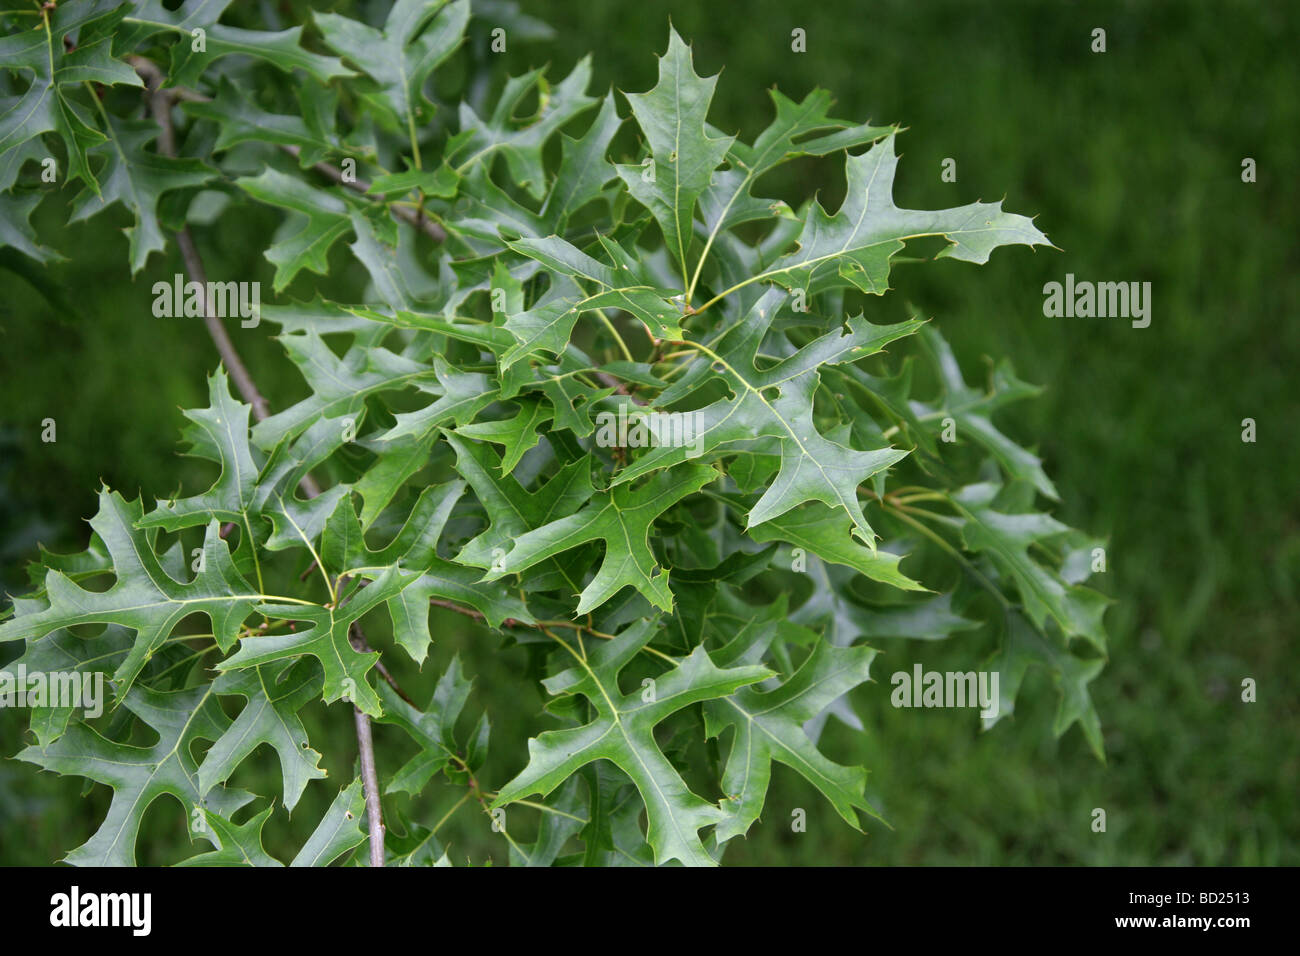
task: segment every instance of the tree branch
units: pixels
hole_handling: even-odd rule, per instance
[[[175,156],[175,151],[170,109],[173,102],[180,100],[195,102],[210,102],[210,98],[200,93],[180,87],[161,90],[161,84],[164,78],[156,64],[141,55],[130,55],[127,60],[145,82],[151,96],[151,104],[155,118],[163,128],[163,135],[160,139],[160,148],[166,155]],[[413,210],[404,206],[390,206],[390,211],[400,219],[429,235],[434,241],[441,242],[446,239],[446,233],[442,226],[424,214],[422,210]],[[371,183],[362,179],[345,179],[340,169],[327,163],[320,162],[313,165],[313,169],[338,184],[378,202],[385,202],[384,194],[369,194]],[[300,158],[300,147],[282,144],[281,149],[296,159]]]
[[[370,839],[370,866],[382,868],[385,864],[385,826],[382,819],[382,810],[370,717],[354,704],[354,716],[359,749],[359,760],[365,798]],[[354,645],[367,645],[355,622],[350,626],[350,637]]]
[[[251,405],[255,419],[261,421],[269,416],[269,405],[260,392],[217,316],[209,295],[206,271],[187,225],[177,231],[177,240],[189,279],[200,284],[204,291],[205,324],[224,364],[244,399]],[[385,861],[384,828],[370,717],[354,705],[356,731],[370,833],[370,866],[383,866]],[[161,130],[158,143],[160,152],[169,157],[176,157],[175,135],[171,115],[173,96],[161,88],[162,72],[150,61],[141,57],[131,57],[131,63],[146,83],[152,113]],[[372,652],[358,622],[353,622],[349,634],[353,647],[364,653]],[[322,493],[319,485],[309,473],[301,479],[299,486],[309,499]],[[380,669],[400,695],[400,690],[385,669]]]
[[[269,416],[269,407],[237,352],[228,334],[215,314],[214,304],[208,294],[207,275],[188,226],[184,226],[175,234],[189,280],[199,283],[203,290],[205,324],[223,362],[243,397],[252,407],[254,417],[260,422]],[[142,57],[130,57],[131,63],[145,82],[148,92],[151,112],[161,128],[158,144],[159,152],[169,157],[176,157],[175,135],[171,115],[173,100],[171,93],[161,89],[162,74],[152,62]]]
[[[390,206],[391,212],[404,221],[417,228],[421,229],[437,242],[446,240],[446,232],[440,225],[420,212],[404,206]],[[358,193],[365,194],[367,198],[382,202],[385,198],[383,194],[369,194],[370,184],[367,180],[357,179],[345,180],[341,170],[329,164],[321,162],[314,164],[312,168],[336,183]],[[300,148],[292,145],[284,145],[280,148],[297,159],[300,155]]]

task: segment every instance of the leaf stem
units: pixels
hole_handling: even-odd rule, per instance
[[[974,578],[999,601],[1005,611],[1009,611],[1014,609],[1011,603],[996,585],[974,566],[963,554],[937,533],[911,516],[908,512],[918,513],[913,509],[891,504],[882,500],[882,506],[895,516],[929,539],[952,557]]]
[[[603,310],[598,308],[593,310],[613,337],[624,357],[630,364],[635,361],[629,349],[624,340],[614,325],[612,321]]]

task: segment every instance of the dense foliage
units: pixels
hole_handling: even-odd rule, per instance
[[[995,427],[997,409],[1036,392],[1000,362],[974,387],[931,321],[884,321],[881,302],[900,250],[936,236],[940,256],[981,264],[997,246],[1048,242],[1031,221],[987,202],[927,212],[894,205],[897,128],[833,119],[823,90],[795,101],[773,90],[773,121],[748,145],[707,121],[715,79],[697,76],[688,46],[671,30],[655,88],[620,100],[591,92],[586,62],[556,82],[540,69],[510,79],[492,103],[480,91],[453,105],[432,97],[434,70],[463,44],[471,4],[397,1],[381,26],[317,12],[308,26],[218,24],[224,4],[75,0],[7,16],[0,61],[12,73],[0,114],[1,240],[41,263],[60,254],[28,224],[50,160],[84,188],[73,219],[125,205],[133,274],[181,227],[263,204],[286,212],[266,247],[277,294],[303,273],[327,274],[331,248],[343,240],[370,280],[354,300],[262,301],[255,317],[224,313],[236,340],[272,324],[308,389],[299,403],[271,414],[235,367],[211,375],[209,407],[187,412],[186,452],[215,464],[211,487],[146,503],[104,487],[85,553],[44,556],[0,637],[23,642],[27,671],[108,674],[118,706],[90,721],[65,708],[33,707],[26,762],[111,786],[115,796],[103,825],[70,862],[132,864],[143,814],[161,793],[177,797],[212,850],[189,863],[274,863],[261,846],[277,798],[291,811],[308,785],[326,775],[298,714],[339,701],[410,736],[416,756],[377,753],[385,792],[418,793],[438,779],[470,791],[520,863],[712,863],[761,816],[774,760],[804,776],[853,827],[877,815],[865,796],[866,770],[835,764],[817,746],[827,717],[857,724],[846,694],[871,679],[875,638],[937,639],[988,623],[1001,631],[1001,650],[980,666],[1001,676],[994,723],[1011,713],[1027,668],[1046,667],[1061,691],[1055,733],[1077,724],[1100,756],[1102,734],[1086,688],[1105,659],[1104,597],[1086,586],[1101,545],[1041,510],[1057,494],[1038,458]],[[489,714],[465,729],[470,679],[454,661],[422,707],[386,678],[381,655],[428,656],[431,603],[480,621],[482,639],[526,643],[549,700],[523,769],[491,791],[477,777],[489,745]],[[832,214],[814,197],[797,207],[754,194],[763,175],[796,157],[842,157],[847,195]],[[363,779],[346,786],[295,863],[365,860]],[[388,863],[445,862],[434,820],[405,820],[386,847]],[[251,793],[225,784],[264,743],[279,756],[281,793]],[[541,813],[529,842],[511,836],[514,814]],[[180,295],[195,323],[216,304],[202,292]],[[391,627],[392,642],[373,651],[366,635]],[[883,355],[892,342],[916,347],[900,362]]]

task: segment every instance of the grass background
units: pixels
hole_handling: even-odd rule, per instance
[[[899,205],[924,208],[1006,197],[1009,210],[1031,214],[1062,251],[1000,250],[984,268],[953,262],[899,268],[879,314],[901,315],[908,303],[937,322],[969,372],[983,356],[1010,357],[1022,378],[1047,386],[1043,396],[1008,413],[1006,430],[1037,447],[1061,493],[1060,520],[1109,537],[1111,663],[1091,688],[1105,729],[1108,763],[1096,762],[1076,729],[1057,742],[1046,729],[1055,703],[1051,686],[1031,683],[1015,718],[982,735],[969,712],[892,710],[883,684],[862,689],[855,701],[868,732],[826,731],[830,756],[871,768],[870,793],[894,826],[856,834],[797,776],[779,767],[764,818],[726,859],[755,864],[1296,864],[1300,861],[1297,607],[1300,596],[1298,247],[1300,92],[1296,6],[1278,3],[1033,3],[895,2],[565,3],[537,0],[526,9],[556,29],[549,41],[512,42],[500,65],[514,74],[549,61],[557,77],[592,52],[598,85],[639,92],[652,86],[669,19],[694,46],[698,73],[722,72],[710,120],[749,139],[768,123],[771,85],[796,98],[818,85],[837,96],[836,116],[906,124],[896,194]],[[57,202],[45,203],[42,224],[75,261],[44,273],[67,302],[56,308],[11,272],[0,270],[0,562],[11,592],[37,540],[69,549],[80,544],[98,480],[159,497],[202,473],[176,454],[181,407],[201,406],[215,354],[199,325],[151,320],[149,285],[180,269],[174,250],[154,258],[134,283],[126,273],[120,211],[64,230]],[[5,760],[0,763],[0,863],[49,863],[90,835],[108,794]],[[460,651],[479,684],[474,706],[517,700],[524,652],[504,652],[450,615],[436,619],[434,666],[405,675],[423,694],[450,652]],[[1044,318],[1041,287],[1070,273],[1096,281],[1151,281],[1152,326],[1138,331],[1125,320]],[[240,233],[262,234],[278,221],[272,212],[199,233],[211,273],[271,276]],[[299,382],[260,329],[239,340],[256,375],[277,408],[297,397]],[[141,862],[162,862],[188,852],[180,808],[161,800],[149,812]],[[891,668],[967,669],[976,657],[960,636],[940,646],[885,646]],[[844,193],[838,164],[796,163],[767,192],[797,197],[816,187],[831,209]],[[479,816],[464,810],[446,828],[454,856],[502,859],[502,846]],[[350,719],[336,706],[309,729],[328,766],[343,768],[354,758]],[[483,777],[497,787],[522,765],[524,725],[494,719],[496,751]],[[281,853],[309,830],[334,790],[314,784],[290,824]],[[446,789],[406,809],[428,823],[460,795]],[[20,749],[19,721],[0,710],[0,755]],[[789,832],[792,807],[808,809],[808,832]],[[58,443],[39,442],[42,418],[58,420]],[[1258,703],[1240,702],[1241,678],[1258,681]],[[235,783],[277,776],[270,758]],[[1258,182],[1241,182],[1242,157],[1257,160]],[[807,31],[807,53],[790,52],[792,29]],[[957,183],[940,181],[943,158],[957,160]],[[1107,30],[1107,52],[1090,52],[1093,28]],[[1240,441],[1244,417],[1257,420],[1257,443]],[[1108,811],[1107,833],[1090,830],[1095,807]],[[379,727],[380,738],[400,747],[397,731]]]

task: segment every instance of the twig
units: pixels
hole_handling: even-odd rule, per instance
[[[142,56],[132,55],[126,59],[144,80],[152,95],[166,99],[168,108],[172,101],[211,102],[210,98],[198,92],[182,87],[175,87],[161,91],[162,73],[153,62]],[[446,233],[442,226],[419,211],[402,206],[393,205],[389,208],[398,218],[423,231],[436,241],[441,242],[446,239]],[[384,194],[369,194],[370,183],[363,179],[345,179],[340,169],[325,162],[314,163],[312,168],[336,183],[378,202],[384,202]],[[286,144],[281,146],[282,150],[296,159],[300,157],[300,147]],[[160,125],[164,125],[165,135],[171,133],[170,110],[165,124],[159,117]],[[174,155],[174,147],[167,155]],[[154,116],[158,118],[157,109]]]
[[[394,205],[389,207],[397,217],[417,228],[421,229],[436,241],[441,242],[446,239],[446,232],[440,225],[420,212],[407,207]],[[313,169],[340,185],[380,202],[384,201],[384,194],[369,194],[370,183],[362,179],[345,180],[340,169],[324,162],[313,164]],[[282,145],[283,150],[297,159],[300,155],[300,148],[292,145]]]
[[[187,225],[177,231],[177,240],[189,279],[199,283],[204,290],[205,324],[227,369],[244,399],[252,406],[254,417],[260,422],[269,416],[269,405],[261,394],[216,314],[209,296],[206,271]],[[370,832],[370,860],[372,866],[383,866],[385,857],[383,820],[372,734],[368,715],[354,705],[356,730]],[[158,143],[161,154],[174,158],[176,154],[175,136],[171,116],[174,95],[161,89],[162,73],[151,61],[141,57],[131,57],[131,63],[144,80],[149,94],[150,109],[161,130]],[[354,622],[350,629],[350,637],[354,646],[369,654],[370,648],[358,623]],[[298,484],[308,499],[321,494],[321,487],[308,473]],[[381,667],[381,672],[400,694],[391,676]]]
[[[382,660],[377,660],[375,666],[380,675],[405,702],[413,707],[418,707],[414,702],[403,690],[382,662]]]
[[[593,370],[594,376],[603,384],[614,389],[616,393],[628,396],[632,402],[638,405],[646,405],[645,401],[633,394],[627,385],[614,376],[602,371],[597,370]]]
[[[228,334],[215,314],[214,304],[210,298],[206,272],[188,226],[183,226],[176,235],[186,271],[191,281],[198,283],[203,290],[205,323],[223,362],[243,397],[252,407],[254,417],[260,422],[269,416],[269,407],[237,352]],[[148,90],[151,112],[161,128],[158,145],[162,155],[175,158],[176,154],[174,129],[171,116],[173,97],[171,93],[161,89],[162,73],[153,63],[142,57],[131,57],[131,63],[145,82]]]
[[[448,600],[437,598],[431,598],[429,604],[444,608],[467,616],[481,623],[485,621],[485,616],[479,611],[456,604]]]
[[[385,826],[382,819],[382,808],[380,799],[371,725],[367,714],[354,704],[356,730],[359,746],[360,762],[370,835],[370,866],[382,868],[385,864]]]

